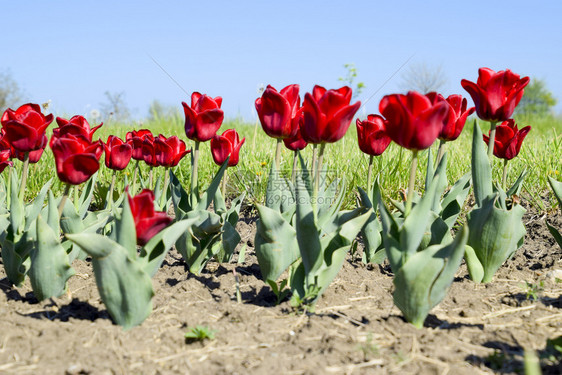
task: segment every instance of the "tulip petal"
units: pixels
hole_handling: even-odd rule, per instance
[[[63,161],[62,166],[62,171],[57,171],[60,180],[74,185],[80,184],[88,180],[99,168],[99,162],[93,154],[76,154],[70,156]]]
[[[348,129],[356,113],[359,109],[361,105],[360,100],[352,105],[341,108],[333,117],[329,122],[326,127],[322,138],[326,142],[332,143],[340,140],[344,136]]]

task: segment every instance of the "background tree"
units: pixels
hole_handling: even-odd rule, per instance
[[[357,77],[357,69],[354,63],[347,63],[343,65],[347,72],[346,76],[338,78],[338,81],[342,82],[353,89],[352,97],[355,98],[360,95],[360,94],[366,86],[363,82],[357,82],[354,88],[353,82],[354,83]]]
[[[557,100],[552,93],[547,89],[545,81],[535,78],[533,78],[529,84],[525,87],[523,96],[519,104],[516,109],[516,114],[524,116],[539,116],[537,117],[546,116],[552,114],[552,108],[556,105]]]
[[[24,94],[17,82],[14,80],[10,71],[6,71],[4,72],[0,72],[0,111],[4,112],[3,111],[8,108],[14,108],[21,104],[23,100]]]
[[[118,123],[127,122],[130,118],[130,112],[126,103],[125,102],[125,92],[113,93],[106,91],[104,94],[106,97],[107,102],[101,104],[101,111],[105,122],[108,122],[109,118]]]
[[[402,81],[399,86],[405,91],[417,91],[421,93],[426,94],[433,91],[437,92],[444,87],[447,82],[446,76],[441,65],[435,66],[431,66],[424,63],[417,63],[415,64],[411,64],[407,70],[401,75]]]
[[[151,103],[149,108],[148,119],[152,121],[157,121],[161,119],[167,119],[181,116],[180,109],[179,111],[180,106],[175,106],[163,104],[159,100],[155,99]]]

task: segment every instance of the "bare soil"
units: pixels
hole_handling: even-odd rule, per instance
[[[527,214],[525,218],[528,233],[523,247],[498,272],[493,282],[484,285],[471,282],[463,264],[445,300],[433,310],[423,329],[417,329],[404,321],[392,301],[392,273],[387,265],[362,265],[359,256],[349,257],[342,270],[319,302],[315,314],[294,311],[287,301],[275,306],[276,297],[262,280],[253,250],[256,217],[249,215],[239,222],[238,229],[248,247],[244,262],[219,265],[211,262],[200,276],[189,274],[179,254],[172,251],[153,280],[155,291],[153,314],[141,325],[126,332],[113,324],[99,297],[89,262],[75,261],[76,275],[69,282],[69,294],[55,300],[38,303],[32,293],[29,283],[18,289],[9,286],[2,267],[0,271],[0,374],[294,374],[431,374],[522,373],[524,348],[537,350],[544,374],[561,374],[562,366],[545,351],[546,341],[562,335],[562,283],[555,279],[562,277],[562,251],[554,242],[545,225],[545,219],[562,229],[562,216]],[[216,331],[213,340],[187,342],[183,335],[195,325],[202,325]],[[234,268],[238,273],[242,304],[236,301]]]

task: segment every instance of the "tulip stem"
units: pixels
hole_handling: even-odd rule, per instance
[[[76,209],[77,212],[78,210],[78,206],[79,194],[78,185],[76,185],[73,190],[74,196],[74,205]]]
[[[282,142],[282,139],[277,139],[276,149],[275,158],[275,163],[276,169],[279,173],[280,169],[281,153]]]
[[[492,121],[491,123],[490,121],[491,126],[490,129],[488,147],[488,157],[491,163],[494,148],[496,131],[496,125],[497,123]]]
[[[149,177],[148,188],[153,190],[153,166],[150,166],[149,171]]]
[[[164,171],[164,183],[162,193],[160,199],[160,203],[161,209],[165,212],[167,212],[167,207],[165,207],[167,200],[167,194],[169,183],[169,169],[167,166]]]
[[[415,185],[415,181],[417,168],[418,158],[418,150],[413,150],[411,167],[408,185],[407,198],[404,217],[407,217],[410,212],[412,208],[413,200]]]
[[[136,191],[136,186],[137,178],[139,167],[139,160],[136,160],[133,176],[133,182],[131,194],[135,195]]]
[[[26,186],[28,174],[29,162],[29,152],[26,152],[24,158],[24,162],[23,166],[21,183],[20,187],[19,196],[19,200],[23,202]]]
[[[109,192],[108,197],[108,201],[107,206],[110,207],[113,205],[113,193],[115,185],[116,177],[116,170],[114,170],[112,176]]]
[[[226,169],[224,173],[223,178],[221,184],[221,192],[224,199],[226,200],[226,194],[225,196],[226,190],[226,189],[228,177],[227,170],[229,169]]]
[[[315,178],[314,181],[314,195],[316,199],[318,193],[320,182],[320,174],[322,169],[323,157],[326,144],[325,143],[321,143],[319,149],[317,165]]]
[[[72,185],[67,183],[65,186],[65,189],[58,207],[59,220],[62,216],[62,213],[71,189]]]
[[[504,159],[503,171],[502,180],[502,185],[504,190],[506,190],[507,184],[507,172],[508,160],[506,159]]]
[[[374,156],[372,155],[370,155],[368,170],[367,179],[367,188],[370,192],[372,180],[372,174],[373,168]]]
[[[435,163],[434,168],[437,168],[443,156],[445,151],[445,147],[446,141],[445,141],[441,139],[439,144],[437,158]]]
[[[312,178],[315,178],[316,174],[317,164],[317,157],[318,155],[317,144],[313,144],[313,148],[312,163]]]
[[[291,176],[291,180],[293,184],[293,186],[296,182],[296,172],[298,160],[298,151],[295,150],[294,152],[293,159],[293,163]]]
[[[195,146],[192,152],[192,163],[191,186],[191,191],[192,195],[195,195],[197,199],[199,198],[198,193],[198,172],[197,167],[198,169],[199,150],[200,142],[196,141],[195,142]],[[195,202],[191,203],[195,204]]]
[[[259,116],[256,120],[255,124],[253,137],[252,142],[252,151],[255,152],[255,144],[257,135],[257,131],[259,122]]]

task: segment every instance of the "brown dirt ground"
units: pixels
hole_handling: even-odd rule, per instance
[[[237,227],[249,249],[242,264],[209,264],[201,277],[188,273],[178,253],[172,251],[153,280],[156,294],[153,313],[143,324],[126,332],[112,323],[99,297],[90,263],[79,261],[74,263],[77,273],[69,282],[71,297],[66,295],[51,302],[37,303],[28,283],[18,290],[9,286],[1,266],[0,273],[0,374],[264,374],[268,373],[293,374],[431,374],[522,373],[523,348],[533,349],[544,355],[546,340],[562,335],[562,284],[554,279],[553,272],[562,270],[562,251],[551,237],[544,223],[546,218],[562,229],[562,216],[527,214],[525,218],[528,233],[524,245],[509,262],[499,270],[493,282],[486,285],[477,285],[470,281],[463,264],[445,300],[432,310],[424,328],[419,330],[404,321],[392,301],[392,275],[388,266],[365,266],[350,256],[339,274],[318,304],[316,314],[299,313],[292,310],[287,301],[275,306],[275,296],[261,280],[253,248],[256,220],[249,214]],[[216,331],[216,339],[189,343],[183,338],[188,328],[203,324]],[[551,359],[542,358],[543,373],[562,374],[562,366]],[[544,284],[535,301],[527,297],[525,281],[537,285]],[[236,303],[234,269],[238,272],[243,303]]]

